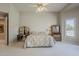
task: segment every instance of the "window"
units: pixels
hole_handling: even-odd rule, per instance
[[[74,37],[75,35],[75,19],[74,18],[70,18],[66,20],[65,23],[65,35],[68,36]]]

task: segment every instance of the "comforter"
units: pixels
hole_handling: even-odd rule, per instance
[[[32,34],[27,37],[24,44],[24,48],[29,47],[49,47],[53,46],[55,42],[52,36],[45,34],[40,34],[42,33],[38,34]]]

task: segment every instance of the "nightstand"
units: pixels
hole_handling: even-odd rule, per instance
[[[53,36],[53,38],[57,41],[61,41],[62,40],[61,37],[60,26],[58,25],[53,25],[52,24],[51,29],[50,33],[51,31],[51,36]]]
[[[17,35],[17,41],[21,41],[23,37],[23,35]]]
[[[61,41],[61,35],[59,34],[56,34],[52,35],[56,41]]]
[[[17,41],[25,40],[26,39],[28,35],[17,35]]]

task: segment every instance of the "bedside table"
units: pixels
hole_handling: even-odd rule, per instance
[[[57,41],[61,41],[61,35],[59,34],[55,34],[57,35],[53,35],[54,39]]]
[[[17,35],[17,41],[25,40],[26,39],[28,35]]]
[[[21,41],[23,37],[23,35],[17,35],[17,41]]]

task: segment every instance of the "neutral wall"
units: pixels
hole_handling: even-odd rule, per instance
[[[17,9],[11,4],[10,5],[9,18],[9,41],[12,42],[17,39],[18,30],[19,26],[19,13]]]
[[[5,3],[0,3],[0,11],[4,12],[9,13],[9,8],[10,10],[9,5],[10,4]]]
[[[25,12],[26,13],[23,12],[21,13],[20,14],[20,26],[28,26],[29,27],[31,31],[35,31],[40,32],[42,31],[47,33],[48,29],[51,25],[53,25],[57,24],[57,14],[55,13],[39,13],[41,14],[37,13]]]
[[[74,44],[78,44],[79,46],[79,7],[75,7],[75,8],[70,9],[66,11],[66,9],[63,13],[62,11],[60,15],[61,17],[61,25],[62,31],[61,29],[62,35],[62,41],[65,42]],[[69,40],[67,36],[66,39],[64,35],[65,33],[64,29],[65,27],[64,23],[66,19],[70,18],[71,17],[77,18],[76,19],[76,34],[75,38],[70,39]]]

